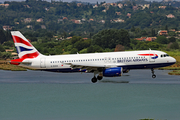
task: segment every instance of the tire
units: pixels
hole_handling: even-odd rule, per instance
[[[97,78],[95,77],[94,77],[91,79],[92,83],[96,83],[97,82]]]
[[[98,81],[99,80],[102,80],[103,77],[101,76],[97,76]]]
[[[156,78],[156,75],[152,75],[152,78]]]

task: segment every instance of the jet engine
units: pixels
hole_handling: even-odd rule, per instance
[[[103,72],[103,76],[108,77],[113,77],[122,76],[123,70],[123,68],[121,67],[114,67],[116,68],[112,68],[104,69]]]

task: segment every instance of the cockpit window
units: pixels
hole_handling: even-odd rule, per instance
[[[168,57],[170,55],[166,54],[162,54],[161,57]]]

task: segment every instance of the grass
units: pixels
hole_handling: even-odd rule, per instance
[[[176,59],[176,63],[173,65],[165,67],[160,68],[158,69],[165,70],[180,70],[180,51],[176,50],[172,51],[165,51],[165,52]]]
[[[2,60],[0,60],[0,69],[5,70],[18,71],[26,71],[27,69],[19,66],[13,65],[12,66],[9,62],[8,64],[8,61]]]
[[[170,75],[180,75],[180,70],[174,70],[168,73]]]

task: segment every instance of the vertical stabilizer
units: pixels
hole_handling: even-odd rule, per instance
[[[11,32],[15,46],[16,47],[19,59],[11,60],[11,62],[10,63],[15,65],[19,65],[20,64],[26,59],[32,59],[38,57],[40,55],[41,55],[37,50],[19,31],[11,31]]]
[[[37,50],[24,36],[18,31],[11,31],[11,32],[15,46],[17,50],[18,56],[20,59],[33,58],[35,58],[41,54],[37,51]]]

